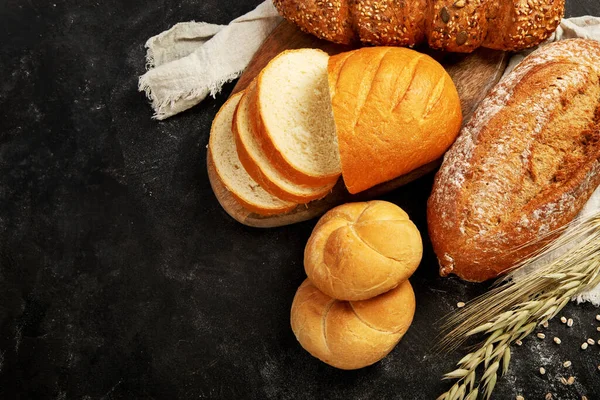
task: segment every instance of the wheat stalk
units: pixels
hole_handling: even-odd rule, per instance
[[[578,219],[564,229],[564,233],[558,239],[519,264],[515,268],[525,268],[541,261],[542,266],[515,280],[513,272],[496,288],[475,300],[460,313],[451,316],[445,321],[444,330],[448,333],[437,348],[449,350],[456,349],[468,339],[476,335],[482,334],[488,336],[476,349],[458,362],[457,369],[445,375],[443,379],[457,380],[450,390],[440,396],[437,400],[476,400],[481,393],[485,399],[489,399],[495,387],[499,374],[504,375],[509,368],[511,352],[510,345],[532,333],[538,325],[546,323],[557,315],[569,302],[575,296],[591,289],[600,284],[600,212],[590,216]],[[553,260],[544,262],[549,253],[566,248],[570,250]],[[483,375],[478,379],[477,370],[483,366]]]

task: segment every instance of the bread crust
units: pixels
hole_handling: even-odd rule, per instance
[[[291,181],[299,185],[318,186],[333,184],[337,182],[341,173],[335,173],[316,176],[298,169],[289,161],[284,153],[275,144],[271,138],[275,133],[269,131],[264,122],[260,99],[263,88],[263,78],[270,65],[275,62],[281,57],[285,57],[288,53],[300,50],[286,50],[275,57],[261,72],[256,79],[256,88],[249,96],[251,114],[255,117],[252,118],[253,128],[264,151],[274,167],[276,168]],[[311,51],[318,51],[327,54],[321,50],[311,49]]]
[[[456,52],[471,52],[480,46],[501,50],[516,51],[538,45],[549,37],[556,29],[564,13],[565,0],[531,1],[511,0],[354,0],[273,0],[281,15],[305,31],[325,40],[346,44],[361,42],[376,45],[414,46],[427,41],[432,48]]]
[[[233,125],[233,129],[237,151],[240,161],[250,176],[268,192],[280,199],[297,203],[304,204],[314,200],[321,199],[330,193],[335,183],[326,185],[319,190],[315,190],[311,192],[313,194],[304,194],[299,191],[294,193],[285,189],[265,175],[258,161],[253,158],[247,149],[240,133],[239,119],[244,117],[239,115],[239,111],[245,101],[248,101],[248,97],[255,89],[257,81],[253,81],[248,87],[239,103],[234,116]],[[253,124],[248,121],[251,129]]]
[[[334,367],[347,370],[363,368],[380,360],[390,353],[404,335],[412,323],[416,306],[414,293],[411,284],[406,281],[396,288],[384,294],[368,300],[353,302],[335,300],[323,293],[307,279],[299,288],[293,300],[290,319],[292,329],[298,341],[313,356]]]
[[[451,78],[441,65],[430,57],[409,49],[390,47],[379,47],[361,49],[331,57],[329,64],[329,81],[344,181],[349,192],[354,194],[408,173],[441,157],[458,135],[462,121],[462,114],[459,96]]]
[[[328,295],[339,300],[365,300],[389,291],[408,279],[419,266],[422,256],[422,241],[419,231],[402,209],[392,203],[380,201],[351,203],[336,207],[324,215],[315,227],[305,249],[304,256],[305,271],[315,286]]]
[[[488,95],[445,157],[444,163],[437,175],[428,206],[428,218],[430,237],[439,261],[442,275],[455,274],[466,280],[479,282],[496,277],[551,240],[555,231],[574,219],[600,182],[600,43],[588,40],[576,39],[562,41],[545,46],[528,57]]]
[[[215,159],[214,143],[212,131],[215,127],[216,123],[220,119],[220,115],[230,102],[238,102],[244,93],[240,92],[229,99],[222,107],[214,118],[207,152],[207,160],[209,167],[213,169],[216,173],[214,178],[218,179],[220,184],[227,189],[236,200],[246,209],[257,214],[266,216],[282,214],[290,211],[296,208],[297,204],[283,201],[278,204],[273,204],[271,208],[266,208],[259,205],[246,198],[233,186],[227,183],[222,177],[222,172],[218,169],[218,164]]]

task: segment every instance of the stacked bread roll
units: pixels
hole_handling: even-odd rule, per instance
[[[213,123],[208,158],[218,179],[245,208],[259,214],[268,215],[286,213],[301,204],[326,197],[342,174],[349,193],[356,193],[408,173],[441,157],[454,141],[459,131],[462,119],[460,101],[454,84],[442,66],[430,57],[409,49],[393,48],[358,49],[331,57],[321,50],[303,49],[283,52],[271,61],[243,93],[234,96],[225,104]]]
[[[306,246],[304,264],[308,278],[297,291],[291,308],[291,327],[300,344],[310,353],[324,362],[340,369],[357,369],[373,364],[387,355],[403,337],[412,322],[415,310],[415,299],[413,290],[408,280],[420,263],[422,255],[422,243],[419,231],[402,209],[390,203],[382,201],[346,204],[333,209],[323,216],[316,226]]]

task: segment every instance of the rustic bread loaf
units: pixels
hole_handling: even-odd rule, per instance
[[[528,57],[487,96],[446,156],[436,179],[428,207],[429,230],[433,246],[440,262],[442,275],[454,274],[469,281],[483,281],[497,276],[550,240],[549,234],[571,221],[579,212],[600,182],[600,42],[576,39],[562,41],[544,46]]]
[[[250,98],[256,87],[256,81],[253,81],[247,89],[245,94],[240,101],[234,117],[233,127],[238,155],[242,164],[250,176],[268,192],[281,199],[302,204],[325,197],[331,190],[335,183],[315,187],[297,184],[289,180],[274,167],[266,156],[256,137],[251,119],[250,106]]]
[[[234,198],[250,211],[264,215],[270,215],[284,213],[295,208],[296,204],[278,199],[261,188],[247,173],[241,164],[236,151],[232,129],[232,123],[234,112],[244,92],[231,97],[222,107],[213,121],[210,136],[208,150],[208,161],[213,166],[218,178],[231,193]]]
[[[329,57],[327,53],[316,49],[301,49],[283,52],[273,59],[257,77],[257,85],[250,100],[255,131],[258,139],[267,157],[280,173],[296,184],[317,186],[335,183],[341,174],[339,156],[328,88],[327,68]]]
[[[432,48],[455,52],[470,52],[481,46],[500,50],[517,51],[540,44],[552,34],[559,24],[564,12],[565,0],[502,0],[413,0],[407,1],[385,0],[274,0],[274,4],[282,15],[305,31],[323,39],[339,43],[349,44],[359,41],[375,45],[414,46],[426,40]]]
[[[349,370],[362,368],[381,360],[396,346],[411,325],[415,310],[415,297],[410,283],[406,281],[393,290],[369,300],[351,302],[335,300],[321,292],[309,280],[305,280],[296,293],[291,310],[291,324],[293,332],[303,348],[315,357],[334,367]]]
[[[441,65],[428,56],[409,49],[389,47],[365,48],[331,57],[329,64],[329,83],[340,153],[342,173],[348,191],[354,194],[408,173],[441,157],[454,141],[459,132],[462,121],[460,99],[451,78]]]
[[[305,249],[304,262],[306,273],[315,286],[328,295],[339,300],[364,300],[386,292],[408,279],[419,266],[422,255],[422,243],[419,231],[402,209],[394,204],[382,201],[372,201],[364,203],[350,203],[332,209],[322,217],[314,229]]]

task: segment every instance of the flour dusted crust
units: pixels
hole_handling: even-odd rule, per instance
[[[357,41],[377,45],[412,46],[427,41],[432,48],[456,52],[470,52],[481,46],[495,49],[515,51],[535,46],[548,38],[557,27],[564,13],[565,0],[360,0],[274,0],[274,4],[282,15],[305,31],[323,39],[339,43],[349,44]]]
[[[552,238],[552,233],[572,220],[579,212],[600,182],[600,43],[581,39],[573,39],[550,44],[530,55],[487,96],[446,156],[436,179],[428,207],[428,216],[430,236],[440,263],[442,275],[454,274],[469,281],[483,281],[497,276]]]

